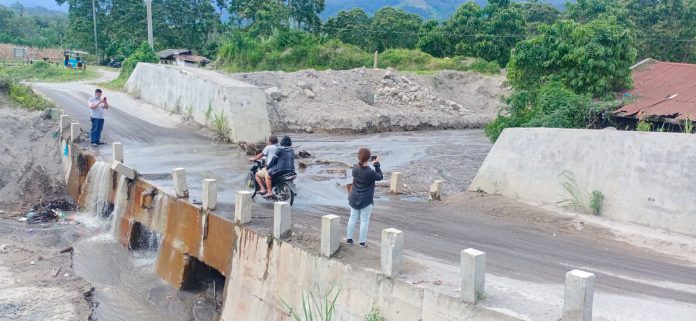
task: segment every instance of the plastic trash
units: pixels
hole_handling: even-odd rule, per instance
[[[67,157],[69,153],[69,148],[67,143],[64,148],[63,154],[66,158]]]

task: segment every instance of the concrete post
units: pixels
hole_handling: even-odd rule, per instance
[[[461,251],[461,287],[460,291],[462,300],[471,303],[476,303],[482,296],[484,292],[485,278],[485,263],[486,253],[470,248]]]
[[[320,254],[325,257],[330,257],[335,254],[339,247],[340,239],[340,217],[336,215],[323,215],[321,223],[321,237]]]
[[[403,247],[404,239],[402,231],[393,228],[390,228],[382,230],[381,247],[381,270],[383,274],[390,278],[395,276],[399,272],[402,259]]]
[[[68,115],[61,115],[60,118],[59,127],[59,131],[61,134],[70,128],[71,124],[71,117]]]
[[[563,321],[592,321],[593,290],[595,274],[578,270],[573,270],[566,273],[564,303],[562,318]]]
[[[444,182],[440,180],[436,180],[430,187],[429,199],[432,200],[441,200],[442,192],[444,184]]]
[[[215,179],[204,179],[202,189],[203,194],[202,201],[202,205],[204,209],[215,210],[217,201],[217,187]]]
[[[123,144],[119,142],[115,142],[112,144],[112,148],[113,160],[123,163]]]
[[[280,239],[288,237],[292,234],[291,225],[292,227],[291,216],[291,205],[287,202],[275,202],[274,207],[274,221],[273,234],[276,239]]]
[[[70,134],[71,142],[75,143],[80,141],[80,126],[78,122],[72,122],[70,126]]]
[[[235,206],[235,221],[239,224],[245,224],[251,222],[251,192],[247,191],[238,191],[236,195]]]
[[[403,185],[403,173],[399,172],[393,172],[391,175],[390,193],[395,194],[399,194],[401,193],[401,189]]]
[[[172,170],[172,176],[177,198],[184,198],[189,196],[189,193],[186,180],[185,168],[176,168]]]
[[[378,51],[375,51],[374,55],[373,68],[374,69],[378,69]]]

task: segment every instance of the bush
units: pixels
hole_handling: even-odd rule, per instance
[[[37,61],[31,64],[13,67],[0,68],[0,73],[4,74],[12,78],[22,80],[57,81],[72,81],[96,77],[96,73],[90,70],[84,71],[78,70],[74,70],[42,61]]]
[[[159,58],[154,51],[147,42],[143,42],[139,48],[136,51],[123,61],[121,70],[118,78],[121,79],[127,80],[139,62],[155,63],[159,63]]]
[[[345,70],[373,65],[373,54],[353,45],[346,44],[336,39],[328,39],[299,30],[279,31],[268,37],[254,38],[245,33],[238,31],[229,34],[220,49],[218,55],[217,67],[233,72],[269,70],[296,71],[303,69],[324,69]],[[379,67],[385,68],[390,67],[400,70],[409,71],[425,71],[449,69],[462,71],[467,70],[489,73],[500,73],[496,63],[491,63],[478,59],[471,64],[467,65],[464,57],[444,58],[436,58],[419,50],[401,49],[389,49],[379,55]]]
[[[15,79],[5,76],[0,78],[0,91],[7,93],[11,100],[17,103],[21,107],[30,110],[43,110],[54,106],[53,103],[36,94],[29,86],[21,84]]]

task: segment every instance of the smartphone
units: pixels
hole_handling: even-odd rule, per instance
[[[377,156],[373,156],[375,155],[371,156],[371,161],[375,161],[377,158]]]

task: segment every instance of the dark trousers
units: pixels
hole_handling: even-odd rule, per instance
[[[93,144],[97,144],[100,142],[100,138],[103,128],[104,123],[104,119],[96,118],[91,118],[91,122],[92,126],[91,128],[90,135],[91,143]]]

